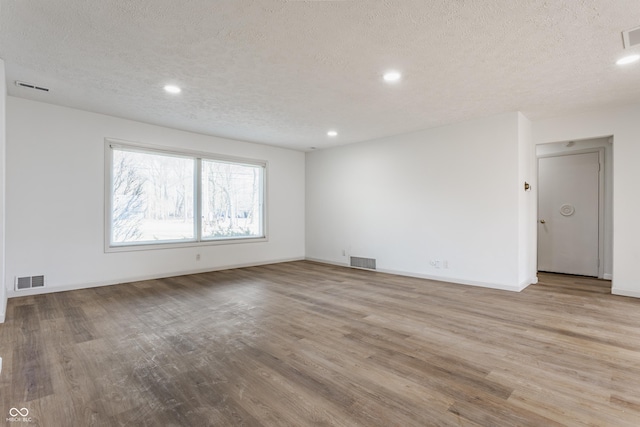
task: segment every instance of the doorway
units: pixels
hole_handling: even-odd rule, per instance
[[[611,237],[612,225],[611,216],[612,138],[599,138],[590,140],[540,145],[536,147],[538,162],[538,271],[552,272],[611,279]]]

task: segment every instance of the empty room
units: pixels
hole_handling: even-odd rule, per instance
[[[0,424],[17,426],[640,426],[640,78],[640,6],[633,0],[484,0],[370,0],[58,1],[0,0]]]

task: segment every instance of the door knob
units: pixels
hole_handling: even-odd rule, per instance
[[[547,222],[543,219],[542,219],[538,221],[542,224],[545,224]]]

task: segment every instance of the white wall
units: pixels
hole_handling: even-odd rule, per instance
[[[4,283],[5,263],[5,170],[6,164],[5,160],[6,138],[6,82],[4,61],[0,58],[0,323],[4,322],[6,312],[7,296]],[[1,357],[0,359],[0,371],[1,369]]]
[[[518,166],[519,180],[518,201],[519,205],[518,232],[519,247],[518,260],[518,279],[521,287],[533,283],[537,283],[537,198],[533,188],[537,180],[537,174],[535,150],[532,137],[532,123],[522,114],[518,112]],[[525,191],[525,182],[531,186],[529,191]]]
[[[640,256],[640,199],[638,195],[638,183],[640,183],[640,169],[638,165],[640,158],[640,104],[536,121],[533,128],[534,142],[538,144],[561,141],[577,140],[604,137],[612,135],[615,153],[613,171],[613,259],[612,272],[613,276],[612,291],[615,294],[640,297],[640,285],[638,263]]]
[[[562,142],[536,145],[536,155],[545,155],[575,151],[594,148],[604,148],[604,165],[603,169],[604,179],[604,236],[604,257],[603,261],[604,279],[612,279],[613,255],[613,240],[612,236],[613,230],[613,149],[612,138],[608,137],[578,141],[574,141],[573,146],[567,147],[566,141]]]
[[[532,163],[534,155],[526,119],[517,113],[508,113],[494,117],[351,145],[307,153],[306,177],[306,250],[307,258],[339,264],[349,264],[348,255],[375,258],[378,270],[463,283],[513,290],[518,290],[531,282],[523,283],[526,276],[535,279],[530,270],[520,274],[520,263],[530,267],[536,263],[531,257],[531,237],[520,215],[522,209],[531,210],[530,200],[521,199],[524,174],[519,173],[520,164]],[[430,265],[430,260],[441,260],[441,269]]]
[[[12,97],[7,98],[7,193],[6,280],[9,297],[27,294],[31,291],[14,292],[13,285],[16,276],[45,275],[46,286],[49,291],[123,282],[144,278],[169,276],[186,273],[304,258],[304,224],[305,158],[302,152],[190,133]],[[230,244],[213,246],[112,253],[104,253],[104,137],[263,160],[268,161],[268,242]],[[196,261],[196,253],[201,254],[201,261]]]

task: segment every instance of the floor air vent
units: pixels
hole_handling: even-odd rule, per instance
[[[376,268],[376,260],[371,258],[354,257],[350,257],[350,266],[352,267],[368,269],[375,270]]]
[[[34,288],[44,287],[44,278],[43,274],[38,276],[34,276],[16,277],[15,290],[22,290]]]

